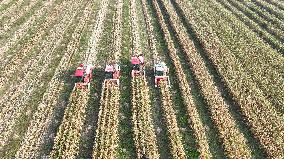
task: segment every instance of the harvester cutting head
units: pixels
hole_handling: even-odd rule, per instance
[[[144,57],[141,53],[140,55],[135,55],[131,57],[132,71],[131,73],[132,77],[133,78],[139,76],[145,76],[144,65]]]
[[[112,62],[108,64],[107,64],[105,68],[105,78],[104,83],[108,82],[106,81],[110,81],[112,82],[117,86],[119,86],[120,82],[119,80],[120,76],[120,68],[119,64],[115,63],[116,62]]]
[[[155,83],[155,87],[159,87],[162,80],[163,81],[166,83],[166,86],[170,86],[170,82],[169,77],[167,74],[168,74],[169,70],[165,63],[160,61],[156,63],[154,67]]]
[[[80,64],[79,67],[78,66],[74,74],[74,76],[75,76],[77,80],[75,84],[75,87],[79,89],[86,89],[86,88],[90,89],[90,84],[92,77],[93,66],[89,64],[88,65]]]

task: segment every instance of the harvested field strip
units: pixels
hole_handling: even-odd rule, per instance
[[[278,7],[281,5],[276,5],[271,3],[271,2],[266,0],[262,1],[263,0],[259,1],[261,0],[252,0],[252,2],[260,6],[267,11],[272,15],[273,15],[278,18],[278,19],[283,21],[284,19],[284,13],[283,9],[281,10],[282,9]]]
[[[201,90],[204,95],[207,102],[212,115],[213,120],[218,129],[226,151],[226,154],[231,158],[251,158],[251,151],[243,134],[239,130],[235,120],[232,116],[228,108],[229,106],[223,99],[210,74],[207,69],[205,64],[195,48],[194,43],[188,38],[187,33],[180,20],[174,10],[172,5],[164,2],[164,6],[169,15],[170,22],[172,26],[177,33],[178,39],[183,48],[190,66],[191,66],[194,73],[201,87]]]
[[[63,91],[64,87],[64,81],[58,79],[63,75],[61,75],[66,68],[70,67],[70,62],[73,56],[78,49],[80,37],[85,26],[92,13],[91,8],[92,10],[90,3],[84,12],[84,18],[81,19],[79,23],[71,37],[72,38],[68,45],[64,55],[61,60],[51,80],[40,104],[33,118],[26,134],[23,141],[22,140],[21,146],[16,155],[16,158],[35,158],[39,157],[39,156],[43,143],[46,132],[52,122],[52,118],[57,104],[59,100],[59,94]]]
[[[0,42],[1,46],[0,50],[1,50],[0,58],[1,60],[1,65],[0,67],[2,68],[11,61],[16,54],[16,53],[20,51],[21,47],[26,43],[28,43],[28,40],[34,36],[35,36],[36,32],[41,30],[45,21],[48,16],[58,5],[58,3],[62,2],[62,0],[53,0],[48,3],[43,7],[35,13],[26,21],[22,24],[17,26],[14,30],[7,31],[7,33],[0,38],[4,39]],[[47,26],[51,25],[50,26],[49,28],[51,28],[53,23],[50,24],[46,25]]]
[[[103,90],[101,98],[100,107],[98,126],[96,133],[95,146],[93,156],[93,158],[116,158],[116,150],[118,142],[118,120],[119,102],[120,94],[119,87],[117,87],[111,83],[107,82],[105,86],[103,86]]]
[[[48,50],[49,51],[45,59],[42,55],[40,57],[35,65],[37,69],[36,70],[32,70],[22,79],[21,83],[13,88],[11,93],[14,93],[6,99],[9,101],[5,102],[5,106],[2,106],[2,110],[0,118],[0,122],[5,122],[2,125],[1,129],[0,129],[2,133],[0,137],[2,138],[3,136],[3,142],[8,139],[8,137],[13,129],[13,128],[15,121],[21,113],[24,108],[25,108],[26,104],[26,102],[28,102],[29,97],[32,93],[39,85],[38,79],[45,78],[47,78],[42,75],[49,69],[47,69],[53,59],[53,58],[50,57],[55,57],[57,56],[52,56],[52,53],[56,53],[55,51],[58,45],[60,44],[64,37],[64,32],[67,31],[68,26],[75,22],[74,19],[75,18],[78,12],[78,11],[83,8],[78,6],[81,2],[78,4],[73,6],[77,8],[74,8],[75,12],[74,11],[71,15],[65,14],[67,15],[66,19],[72,19],[74,20],[69,21],[65,20],[65,24],[61,22],[61,24],[66,25],[66,28],[59,25],[58,27],[62,29],[62,30],[58,29],[60,37],[59,37],[57,42],[52,46],[51,50]],[[45,50],[41,50],[44,54],[47,50],[48,48],[43,49]],[[18,105],[18,107],[14,107],[14,105]],[[60,31],[62,31],[62,33],[60,36]],[[41,63],[45,63],[42,66]]]
[[[60,13],[59,9],[69,4],[63,2],[64,4],[58,6],[57,10],[50,15],[47,20],[45,24],[39,29],[37,34],[30,39],[27,43],[25,43],[13,58],[14,59],[10,59],[9,63],[5,65],[3,69],[5,70],[9,70],[10,71],[1,72],[3,73],[1,77],[0,76],[1,85],[0,90],[5,91],[3,90],[8,89],[10,84],[17,81],[21,77],[20,75],[21,73],[23,77],[24,70],[28,70],[33,68],[34,67],[34,65],[39,61],[35,59],[43,58],[40,53],[43,53],[43,51],[39,49],[45,46],[47,46],[51,47],[51,46],[58,39],[53,39],[53,37],[59,36],[53,33],[60,25],[64,25],[64,23],[55,23],[57,22],[64,19],[66,23],[66,21],[65,17],[69,15],[65,13],[67,13],[66,10],[62,10],[64,11]],[[8,79],[15,75],[19,73],[18,78],[13,78],[13,80],[8,80]],[[49,30],[45,30],[46,27]],[[48,47],[44,48],[48,50]],[[56,21],[52,20],[55,18]],[[61,15],[62,16],[58,16],[58,14]],[[61,28],[61,30],[64,29],[65,28]],[[41,41],[38,39],[42,39]],[[13,50],[14,51],[18,49]]]
[[[153,158],[159,158],[159,155],[156,143],[156,137],[153,125],[150,103],[149,98],[149,91],[147,87],[148,87],[143,77],[135,77],[132,81],[132,106],[133,116],[132,120],[134,127],[133,126],[134,132],[134,139],[136,147],[137,155],[138,158],[144,158],[142,157]]]
[[[219,38],[221,38],[223,42],[234,54],[242,64],[245,69],[251,76],[258,85],[263,92],[265,96],[275,107],[279,112],[283,112],[283,106],[284,100],[283,91],[284,87],[283,72],[284,71],[279,69],[283,67],[283,62],[281,65],[281,61],[284,61],[284,58],[273,50],[268,47],[264,44],[254,45],[262,41],[255,39],[254,41],[253,38],[254,34],[245,29],[241,22],[238,23],[234,16],[226,12],[227,11],[215,2],[211,2],[214,4],[209,3],[207,4],[211,6],[218,7],[218,9],[223,10],[223,12],[216,12],[210,9],[213,12],[209,16],[205,15],[206,19],[210,19],[209,23],[216,28]],[[217,21],[212,21],[212,19],[217,19],[222,18]],[[236,46],[241,49],[237,49]],[[268,52],[264,52],[265,49]],[[253,63],[250,61],[253,59]],[[231,27],[226,27],[226,25],[229,26]],[[250,32],[251,36],[248,35]],[[224,34],[224,32],[229,34]],[[268,69],[271,71],[266,71]],[[215,14],[215,16],[211,15]]]
[[[25,13],[24,11],[20,14],[23,14],[20,16],[16,14],[14,18],[12,19],[11,19],[4,24],[8,26],[9,27],[5,27],[1,28],[0,33],[0,44],[4,45],[5,44],[6,44],[12,35],[11,35],[13,32],[18,31],[18,28],[21,28],[23,24],[24,23],[28,23],[26,22],[31,20],[30,19],[36,15],[39,11],[40,10],[46,6],[53,3],[52,2],[52,1],[47,2],[42,0],[38,0],[34,5],[30,6],[29,11],[28,9]]]
[[[67,107],[64,114],[63,120],[59,128],[59,130],[56,136],[55,140],[55,144],[52,151],[50,155],[50,158],[63,158],[61,159],[70,158],[74,158],[78,155],[79,149],[79,144],[82,132],[82,127],[85,121],[85,112],[89,95],[89,91],[87,90],[82,89],[82,90],[75,89],[71,95],[69,102],[70,100],[70,102]]]
[[[2,33],[2,29],[1,28],[0,34],[6,33],[5,32],[9,29],[11,29],[11,25],[12,25],[19,19],[23,17],[28,13],[34,9],[32,8],[38,8],[36,7],[41,6],[43,1],[41,0],[33,0],[29,1],[26,1],[22,3],[24,4],[20,6],[15,10],[11,12],[9,13],[11,14],[5,15],[1,20],[1,16],[0,19],[3,23],[4,25],[4,29]]]
[[[113,48],[114,50],[113,44],[115,39],[113,37],[115,16],[115,0],[110,0],[109,3],[109,7],[106,13],[105,17],[104,26],[102,30],[101,37],[101,38],[98,42],[98,46],[96,50],[96,57],[95,61],[97,66],[103,68],[107,62],[114,59]]]
[[[283,37],[282,39],[281,35],[283,31],[279,30],[280,29],[277,30],[269,28],[269,24],[267,24],[261,20],[260,19],[258,16],[255,16],[245,8],[242,6],[238,6],[241,4],[235,4],[234,2],[230,1],[217,0],[224,6],[224,7],[230,11],[239,19],[245,23],[248,27],[249,28],[258,35],[258,36],[271,45],[271,47],[277,50],[283,54],[284,54],[284,48],[281,44],[283,41]],[[232,3],[234,4],[230,4],[230,2]]]
[[[278,134],[283,124],[279,115],[275,111],[271,104],[265,100],[261,91],[257,87],[247,74],[245,74],[243,69],[235,58],[226,47],[224,47],[208,23],[203,19],[199,19],[203,17],[199,9],[202,9],[203,5],[199,4],[198,7],[194,5],[190,6],[185,2],[179,0],[179,4],[183,4],[183,8],[187,16],[194,28],[198,36],[202,41],[203,46],[207,51],[215,66],[217,66],[218,70],[223,76],[227,83],[229,88],[240,106],[240,110],[247,118],[248,123],[251,127],[252,131],[260,141],[260,142],[270,156],[277,156],[281,158],[281,154],[283,151],[280,145],[283,143],[277,143],[284,137]],[[189,8],[185,8],[186,5]],[[279,134],[284,134],[282,132]],[[241,77],[243,78],[236,78]]]
[[[173,61],[180,85],[180,88],[184,99],[184,103],[187,107],[187,112],[192,122],[192,126],[197,140],[198,149],[200,153],[200,157],[203,158],[210,158],[212,157],[212,153],[210,151],[209,145],[208,141],[209,142],[205,128],[205,126],[201,120],[200,116],[195,104],[192,96],[191,95],[191,90],[186,78],[186,76],[183,71],[180,61],[180,60],[177,56],[177,50],[176,50],[172,39],[162,16],[162,14],[156,1],[154,1],[154,6],[157,13],[158,18],[168,46],[170,56]]]
[[[96,22],[93,28],[93,32],[92,33],[91,38],[89,41],[89,47],[85,55],[85,59],[84,63],[95,63],[96,59],[96,55],[98,47],[98,43],[100,40],[102,33],[104,25],[104,21],[106,16],[107,10],[109,4],[109,0],[104,0],[103,2],[102,0],[101,7],[102,7],[98,13],[98,17]]]

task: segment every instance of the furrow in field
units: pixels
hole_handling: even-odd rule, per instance
[[[48,14],[48,13],[52,11],[56,5],[54,2],[59,0],[52,0],[50,1],[45,1],[45,2],[42,7],[38,10],[26,21],[18,26],[16,26],[16,29],[11,31],[7,31],[3,37],[0,41],[1,46],[0,49],[0,57],[1,61],[0,62],[1,66],[0,68],[2,68],[8,64],[13,58],[13,56],[17,55],[18,51],[18,47],[20,47],[21,43],[21,39],[22,40],[28,37],[38,29],[40,29],[43,22],[41,19],[45,18]],[[13,52],[12,49],[17,51]]]
[[[209,22],[215,26],[217,34],[227,46],[235,55],[242,64],[246,71],[253,77],[255,82],[258,84],[260,89],[262,90],[266,97],[275,107],[280,113],[284,112],[283,108],[284,100],[284,92],[281,90],[284,90],[284,82],[283,78],[284,76],[283,69],[282,71],[284,58],[280,55],[274,50],[268,47],[260,40],[241,22],[235,17],[231,14],[219,4],[214,1],[211,3],[207,3],[223,11],[219,12],[212,11],[211,17],[215,19],[220,19],[217,21]],[[216,16],[212,17],[212,14],[216,14]],[[228,36],[224,35],[228,34]]]
[[[70,158],[76,158],[79,152],[79,144],[82,133],[82,128],[85,121],[85,113],[87,104],[89,97],[89,91],[86,89],[78,89],[74,88],[76,89],[72,92],[69,102],[70,101],[65,111],[63,118],[63,120],[60,126],[57,134],[55,139],[55,143],[53,147],[53,149],[50,155],[50,158],[63,158],[61,159]]]
[[[8,14],[9,15],[4,15],[4,17],[2,17],[2,21],[4,24],[3,28],[1,28],[0,33],[0,35],[4,33],[11,28],[12,24],[16,21],[21,17],[27,13],[33,8],[37,5],[42,3],[42,0],[29,0],[31,1],[27,1],[23,2],[23,5],[21,5],[13,11]],[[0,18],[1,20],[1,16]]]
[[[21,78],[27,72],[31,69],[34,67],[30,67],[39,61],[35,59],[42,58],[41,54],[36,54],[41,51],[40,50],[42,47],[49,48],[44,46],[49,45],[53,42],[48,38],[56,36],[56,34],[54,34],[54,29],[55,31],[54,25],[58,25],[63,23],[58,23],[65,15],[61,13],[65,13],[67,9],[63,9],[64,7],[70,3],[71,2],[64,2],[61,4],[61,3],[57,4],[54,10],[53,11],[47,18],[37,31],[27,42],[20,46],[22,48],[21,49],[17,51],[16,56],[15,56],[4,66],[2,70],[6,70],[0,73],[2,73],[0,79],[1,83],[0,84],[0,92],[1,94],[10,87],[11,84]],[[17,74],[19,76],[14,76]]]
[[[44,93],[43,98],[30,124],[23,140],[21,146],[16,155],[16,158],[35,158],[39,157],[39,156],[44,139],[47,130],[50,126],[55,109],[56,106],[59,100],[59,94],[63,91],[64,87],[64,81],[60,80],[61,75],[65,69],[70,67],[70,62],[73,57],[72,57],[78,50],[80,39],[82,32],[82,30],[86,27],[86,23],[89,19],[92,14],[92,6],[90,3],[86,8],[83,15],[76,28],[72,36],[71,42],[68,45],[64,55],[61,60],[51,80],[48,85],[47,91]]]
[[[248,145],[246,139],[240,130],[239,130],[235,120],[228,109],[229,105],[225,102],[222,96],[214,82],[212,76],[209,72],[204,62],[197,51],[194,44],[191,39],[187,36],[187,33],[181,22],[179,17],[176,13],[171,3],[167,3],[163,0],[165,9],[168,12],[171,25],[173,27],[177,34],[176,34],[185,54],[190,65],[201,87],[201,90],[205,97],[209,106],[209,109],[211,112],[214,123],[216,124],[219,131],[219,134],[223,142],[227,155],[231,158],[251,158],[251,151]]]
[[[169,49],[169,54],[173,62],[178,78],[180,85],[181,92],[183,96],[184,101],[183,101],[186,106],[187,112],[192,122],[192,126],[197,140],[198,149],[200,153],[200,158],[210,158],[212,157],[212,153],[210,151],[209,142],[205,128],[205,126],[201,120],[200,115],[197,109],[192,96],[191,95],[191,90],[185,74],[181,65],[179,57],[177,55],[177,50],[176,50],[168,29],[159,7],[157,1],[154,1],[154,7],[156,11],[158,16],[158,20],[164,34],[168,49]]]
[[[78,11],[82,8],[78,6],[83,2],[77,2],[79,3],[74,3],[72,7],[64,14],[63,20],[54,27],[53,36],[48,42],[50,42],[50,46],[46,45],[42,46],[42,51],[38,54],[41,55],[34,64],[34,70],[30,70],[22,80],[19,85],[14,86],[13,90],[16,90],[8,97],[8,101],[5,101],[2,106],[2,111],[0,115],[0,120],[1,126],[0,128],[1,134],[0,138],[3,139],[3,146],[8,139],[8,137],[13,131],[13,127],[18,117],[24,109],[27,101],[34,90],[36,86],[40,86],[40,82],[38,82],[38,78],[42,77],[43,74],[47,69],[52,59],[54,51],[59,45],[63,39],[64,32],[65,32],[69,25],[71,25]],[[2,147],[2,142],[1,145]]]
[[[201,41],[203,46],[206,50],[210,58],[219,71],[223,76],[233,96],[240,106],[240,111],[247,117],[246,119],[251,127],[252,131],[256,136],[271,158],[279,158],[283,157],[282,139],[284,135],[283,130],[283,121],[269,102],[265,98],[257,86],[252,80],[249,75],[246,74],[242,66],[226,46],[221,42],[216,33],[211,27],[209,22],[215,21],[212,19],[206,22],[204,17],[210,17],[209,13],[203,15],[201,14],[206,13],[209,8],[204,8],[206,4],[188,4],[188,2],[179,0],[178,2],[186,14],[188,19],[192,25]]]

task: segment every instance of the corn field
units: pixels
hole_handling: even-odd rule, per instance
[[[170,158],[175,159],[204,158],[263,158],[280,159],[284,158],[284,2],[279,0],[157,0],[0,0],[0,159],[34,159],[38,158],[63,159],[88,158],[101,159],[111,159],[138,158],[145,159]],[[92,76],[89,87],[83,88],[77,87],[74,72],[80,63],[93,65]],[[154,68],[157,61],[163,61],[169,69],[169,84],[165,81],[161,81],[156,88]],[[105,79],[105,66],[110,61],[114,61],[120,65],[119,83]],[[132,77],[131,56],[143,53],[145,62],[138,76]]]

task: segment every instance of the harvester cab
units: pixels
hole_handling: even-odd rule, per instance
[[[133,78],[137,76],[145,76],[144,63],[144,57],[141,53],[140,55],[135,55],[131,57],[132,71],[131,73],[132,77]]]
[[[74,74],[74,76],[75,76],[77,80],[75,84],[75,87],[79,89],[86,89],[86,88],[90,89],[90,84],[92,77],[93,68],[95,68],[90,64],[86,65],[82,64],[80,64],[79,67],[78,66]]]
[[[120,76],[120,68],[119,64],[115,63],[109,63],[111,64],[106,64],[105,71],[105,78],[104,83],[108,82],[106,81],[110,81],[112,82],[116,85],[119,86],[120,82],[119,80]]]
[[[168,74],[169,70],[165,63],[160,61],[156,62],[158,63],[155,63],[154,67],[155,83],[155,87],[161,86],[160,85],[161,81],[164,81],[166,84],[166,86],[170,86],[170,82]]]

